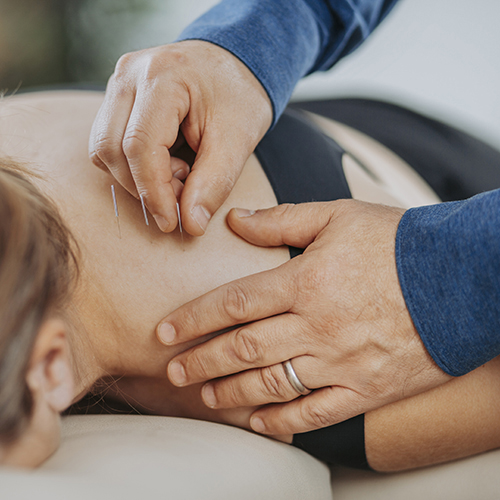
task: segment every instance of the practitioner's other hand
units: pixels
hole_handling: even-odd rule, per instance
[[[128,54],[121,57],[108,83],[104,101],[93,125],[89,145],[89,154],[94,164],[110,173],[134,196],[142,194],[161,231],[170,232],[177,226],[176,196],[182,191],[180,202],[183,227],[192,235],[203,235],[211,217],[226,199],[234,185],[247,159],[272,122],[272,106],[265,90],[246,66],[229,52],[215,45],[201,41],[184,41]],[[176,148],[185,140],[196,155],[190,174],[187,163],[173,160]],[[181,182],[187,176],[183,190]]]
[[[284,205],[254,213],[233,209],[228,216],[228,223],[235,232],[255,245],[266,246],[287,245],[306,248],[304,254],[275,269],[229,283],[179,308],[161,322],[156,333],[164,344],[178,344],[233,325],[241,326],[177,355],[168,365],[168,376],[175,385],[182,386],[214,379],[203,387],[202,395],[206,404],[214,409],[275,403],[258,410],[252,415],[251,423],[253,430],[270,434],[298,433],[332,425],[359,414],[429,389],[451,378],[440,370],[428,354],[411,320],[399,284],[395,260],[395,240],[398,224],[403,213],[400,209],[348,200],[298,205]],[[302,384],[313,392],[301,398],[288,380],[282,363],[292,359],[292,366]]]

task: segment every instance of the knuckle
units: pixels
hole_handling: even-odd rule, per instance
[[[120,78],[128,73],[129,69],[136,59],[138,54],[135,52],[128,52],[130,53],[123,54],[118,60],[115,66],[115,70],[113,76],[115,80]]]
[[[220,384],[215,384],[214,390],[216,395],[217,400],[223,403],[225,407],[236,407],[243,403],[242,399],[245,393],[241,388],[237,387],[235,384],[231,383],[231,379],[226,379]]]
[[[330,220],[337,218],[340,216],[346,216],[346,215],[350,217],[357,209],[357,201],[352,199],[340,199],[332,201],[331,204],[332,208]]]
[[[307,273],[308,289],[315,290],[322,289],[325,283],[327,284],[329,281],[329,277],[325,270],[326,269],[322,269],[315,267],[308,269]]]
[[[248,321],[250,317],[251,304],[251,300],[247,291],[240,284],[230,284],[225,289],[222,303],[223,311],[227,317],[237,323],[243,323]]]
[[[120,154],[119,144],[115,141],[109,136],[103,134],[99,134],[96,138],[93,145],[93,149],[90,154],[91,159],[94,163],[99,160],[106,164],[109,167],[113,165],[117,160]]]
[[[106,167],[105,163],[101,159],[98,154],[95,150],[91,150],[89,154],[89,157],[92,163],[96,166],[102,169],[106,169]]]
[[[165,62],[160,59],[156,57],[149,57],[147,61],[144,66],[142,74],[143,76],[143,80],[145,84],[154,84],[158,78],[165,70]]]
[[[323,408],[315,407],[311,407],[313,408],[308,408],[307,412],[304,417],[304,421],[309,425],[314,428],[323,428],[331,425],[332,417],[328,411]]]
[[[128,132],[124,137],[122,143],[122,148],[124,153],[127,158],[136,158],[141,157],[148,148],[149,140],[148,134],[144,131],[140,129],[136,128],[131,132]]]
[[[207,380],[210,378],[209,373],[209,367],[206,360],[206,357],[200,355],[200,349],[195,348],[190,352],[188,353],[185,359],[184,364],[186,369],[186,373],[191,376],[190,378],[198,380]]]
[[[245,363],[252,364],[259,362],[262,358],[262,354],[261,349],[251,330],[247,328],[242,328],[237,331],[234,338],[234,353],[237,359]]]
[[[276,212],[275,212],[278,217],[285,217],[291,215],[290,212],[295,212],[296,206],[295,204],[291,203],[284,203],[286,204],[281,204],[276,207],[275,208]]]
[[[204,321],[205,319],[202,314],[196,308],[190,308],[184,312],[182,316],[177,316],[174,326],[177,331],[183,334],[184,340],[188,340],[196,333],[204,331]]]
[[[261,380],[263,385],[266,391],[273,399],[278,400],[289,399],[285,397],[289,393],[288,381],[282,376],[280,376],[274,367],[267,367],[260,370]]]

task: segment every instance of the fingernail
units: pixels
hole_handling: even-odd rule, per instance
[[[163,344],[170,344],[174,342],[176,337],[176,333],[174,328],[170,323],[166,322],[160,325],[158,329],[158,336]]]
[[[242,218],[247,217],[249,217],[255,214],[256,212],[255,210],[251,210],[239,208],[235,208],[235,211],[238,217]]]
[[[202,230],[205,232],[211,217],[210,213],[201,205],[197,205],[191,210],[191,214]]]
[[[206,383],[202,390],[202,397],[206,405],[210,407],[211,408],[215,408],[217,404],[217,400],[215,394],[214,388],[212,383]]]
[[[165,232],[167,231],[169,226],[169,222],[162,216],[158,215],[153,215],[154,218],[157,224],[161,231]]]
[[[168,368],[168,373],[170,381],[176,385],[183,385],[187,380],[186,373],[184,368],[181,363],[177,362],[171,362]]]
[[[266,432],[266,428],[264,423],[262,419],[258,417],[254,417],[256,418],[252,418],[250,423],[253,430],[259,433],[264,433]]]

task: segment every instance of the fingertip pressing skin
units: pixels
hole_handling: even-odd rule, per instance
[[[266,210],[257,210],[241,208],[234,208],[229,211],[226,219],[229,226],[236,234],[253,244],[263,246],[279,246],[283,244],[281,240],[276,238],[276,231],[270,228],[269,220],[266,216]],[[274,225],[276,221],[274,221],[270,224]]]
[[[203,386],[201,394],[202,394],[202,398],[206,406],[210,408],[215,408],[217,405],[217,400],[213,384],[209,382],[210,383],[207,383]]]
[[[264,422],[260,417],[256,416],[252,416],[250,422],[250,424],[253,430],[258,433],[262,434],[266,434],[267,430],[266,426]]]
[[[172,324],[167,322],[163,322],[158,325],[156,330],[156,334],[159,341],[164,345],[168,346],[174,343],[176,339],[176,332]]]
[[[235,207],[230,210],[226,216],[226,220],[230,228],[235,232],[241,236],[243,236],[242,232],[244,232],[245,228],[252,224],[253,220],[251,222],[250,218],[255,215],[258,211],[251,209],[241,208]]]
[[[227,222],[233,231],[251,243],[260,246],[277,246],[286,245],[304,248],[309,245],[329,222],[334,211],[335,202],[323,203],[289,204],[283,204],[270,208],[256,211],[238,208],[230,211],[227,217]]]
[[[180,387],[186,385],[187,381],[187,375],[183,365],[176,361],[171,361],[168,366],[167,369],[168,378],[175,386]]]

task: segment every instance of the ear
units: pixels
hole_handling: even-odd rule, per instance
[[[58,318],[51,318],[44,322],[37,336],[30,362],[26,380],[35,400],[40,400],[47,404],[52,411],[60,412],[66,409],[71,403],[74,396],[74,382],[70,351],[67,338],[67,328],[64,322]]]

